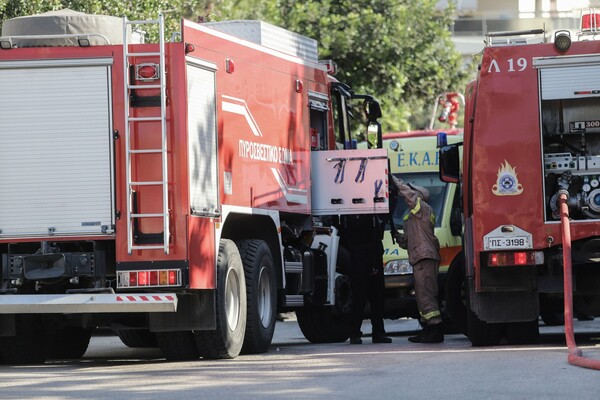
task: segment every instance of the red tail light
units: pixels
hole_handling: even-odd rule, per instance
[[[532,265],[536,265],[536,259],[534,251],[516,251],[514,252],[503,252],[489,253],[488,258],[488,266],[517,266]]]
[[[169,269],[167,270],[154,270],[132,271],[122,271],[118,272],[118,288],[128,288],[143,287],[147,288],[154,287],[163,287],[182,286],[182,271],[179,269]]]
[[[159,65],[152,63],[146,63],[142,64],[136,65],[136,79],[144,81],[154,80],[158,80],[159,70]]]
[[[169,279],[168,283],[169,285],[173,285],[177,283],[177,275],[176,271],[172,270],[170,270],[169,273]]]

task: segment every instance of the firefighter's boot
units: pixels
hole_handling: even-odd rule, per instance
[[[415,336],[409,337],[408,340],[413,343],[440,343],[444,341],[444,335],[442,325],[441,323],[431,325],[424,325],[423,329]]]

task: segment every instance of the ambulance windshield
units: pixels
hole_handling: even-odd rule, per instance
[[[430,198],[429,203],[433,210],[436,217],[436,227],[440,227],[442,218],[444,200],[446,196],[447,190],[449,184],[441,181],[437,172],[427,172],[423,173],[416,173],[408,174],[394,174],[406,182],[416,185],[422,186],[428,189],[430,193]],[[393,214],[394,222],[397,229],[401,229],[403,225],[404,216],[408,213],[407,205],[400,199],[397,203],[397,205]]]

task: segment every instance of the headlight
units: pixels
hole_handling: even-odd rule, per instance
[[[400,260],[394,260],[387,262],[384,268],[384,275],[407,275],[413,273],[413,268],[411,264],[405,259]]]

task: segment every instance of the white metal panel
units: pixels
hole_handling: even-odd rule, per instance
[[[230,20],[228,21],[223,21],[203,23],[203,25],[228,34],[266,47],[275,50],[313,62],[318,62],[318,44],[316,40],[280,27],[272,25],[263,21],[255,20]]]
[[[63,235],[80,235],[110,233],[114,228],[112,170],[113,166],[109,80],[110,67],[105,65],[57,66],[39,68],[35,62],[21,64],[19,68],[9,68],[0,62],[0,215],[0,237]]]
[[[541,86],[542,100],[567,99],[594,97],[600,96],[600,64],[592,65],[568,66],[541,69]]]
[[[190,193],[190,202],[191,212],[195,215],[214,215],[219,213],[218,196],[217,142],[216,127],[216,102],[215,71],[207,66],[189,62],[187,66],[188,104],[188,142]]]
[[[356,150],[311,151],[311,199],[313,215],[346,214],[364,214],[387,213],[389,208],[388,172],[388,157],[386,149],[360,149]]]
[[[177,310],[178,299],[176,293],[145,293],[111,294],[100,293],[86,294],[75,294],[37,295],[0,296],[0,314],[29,313],[103,313],[116,312],[120,313],[129,312],[173,312]]]

